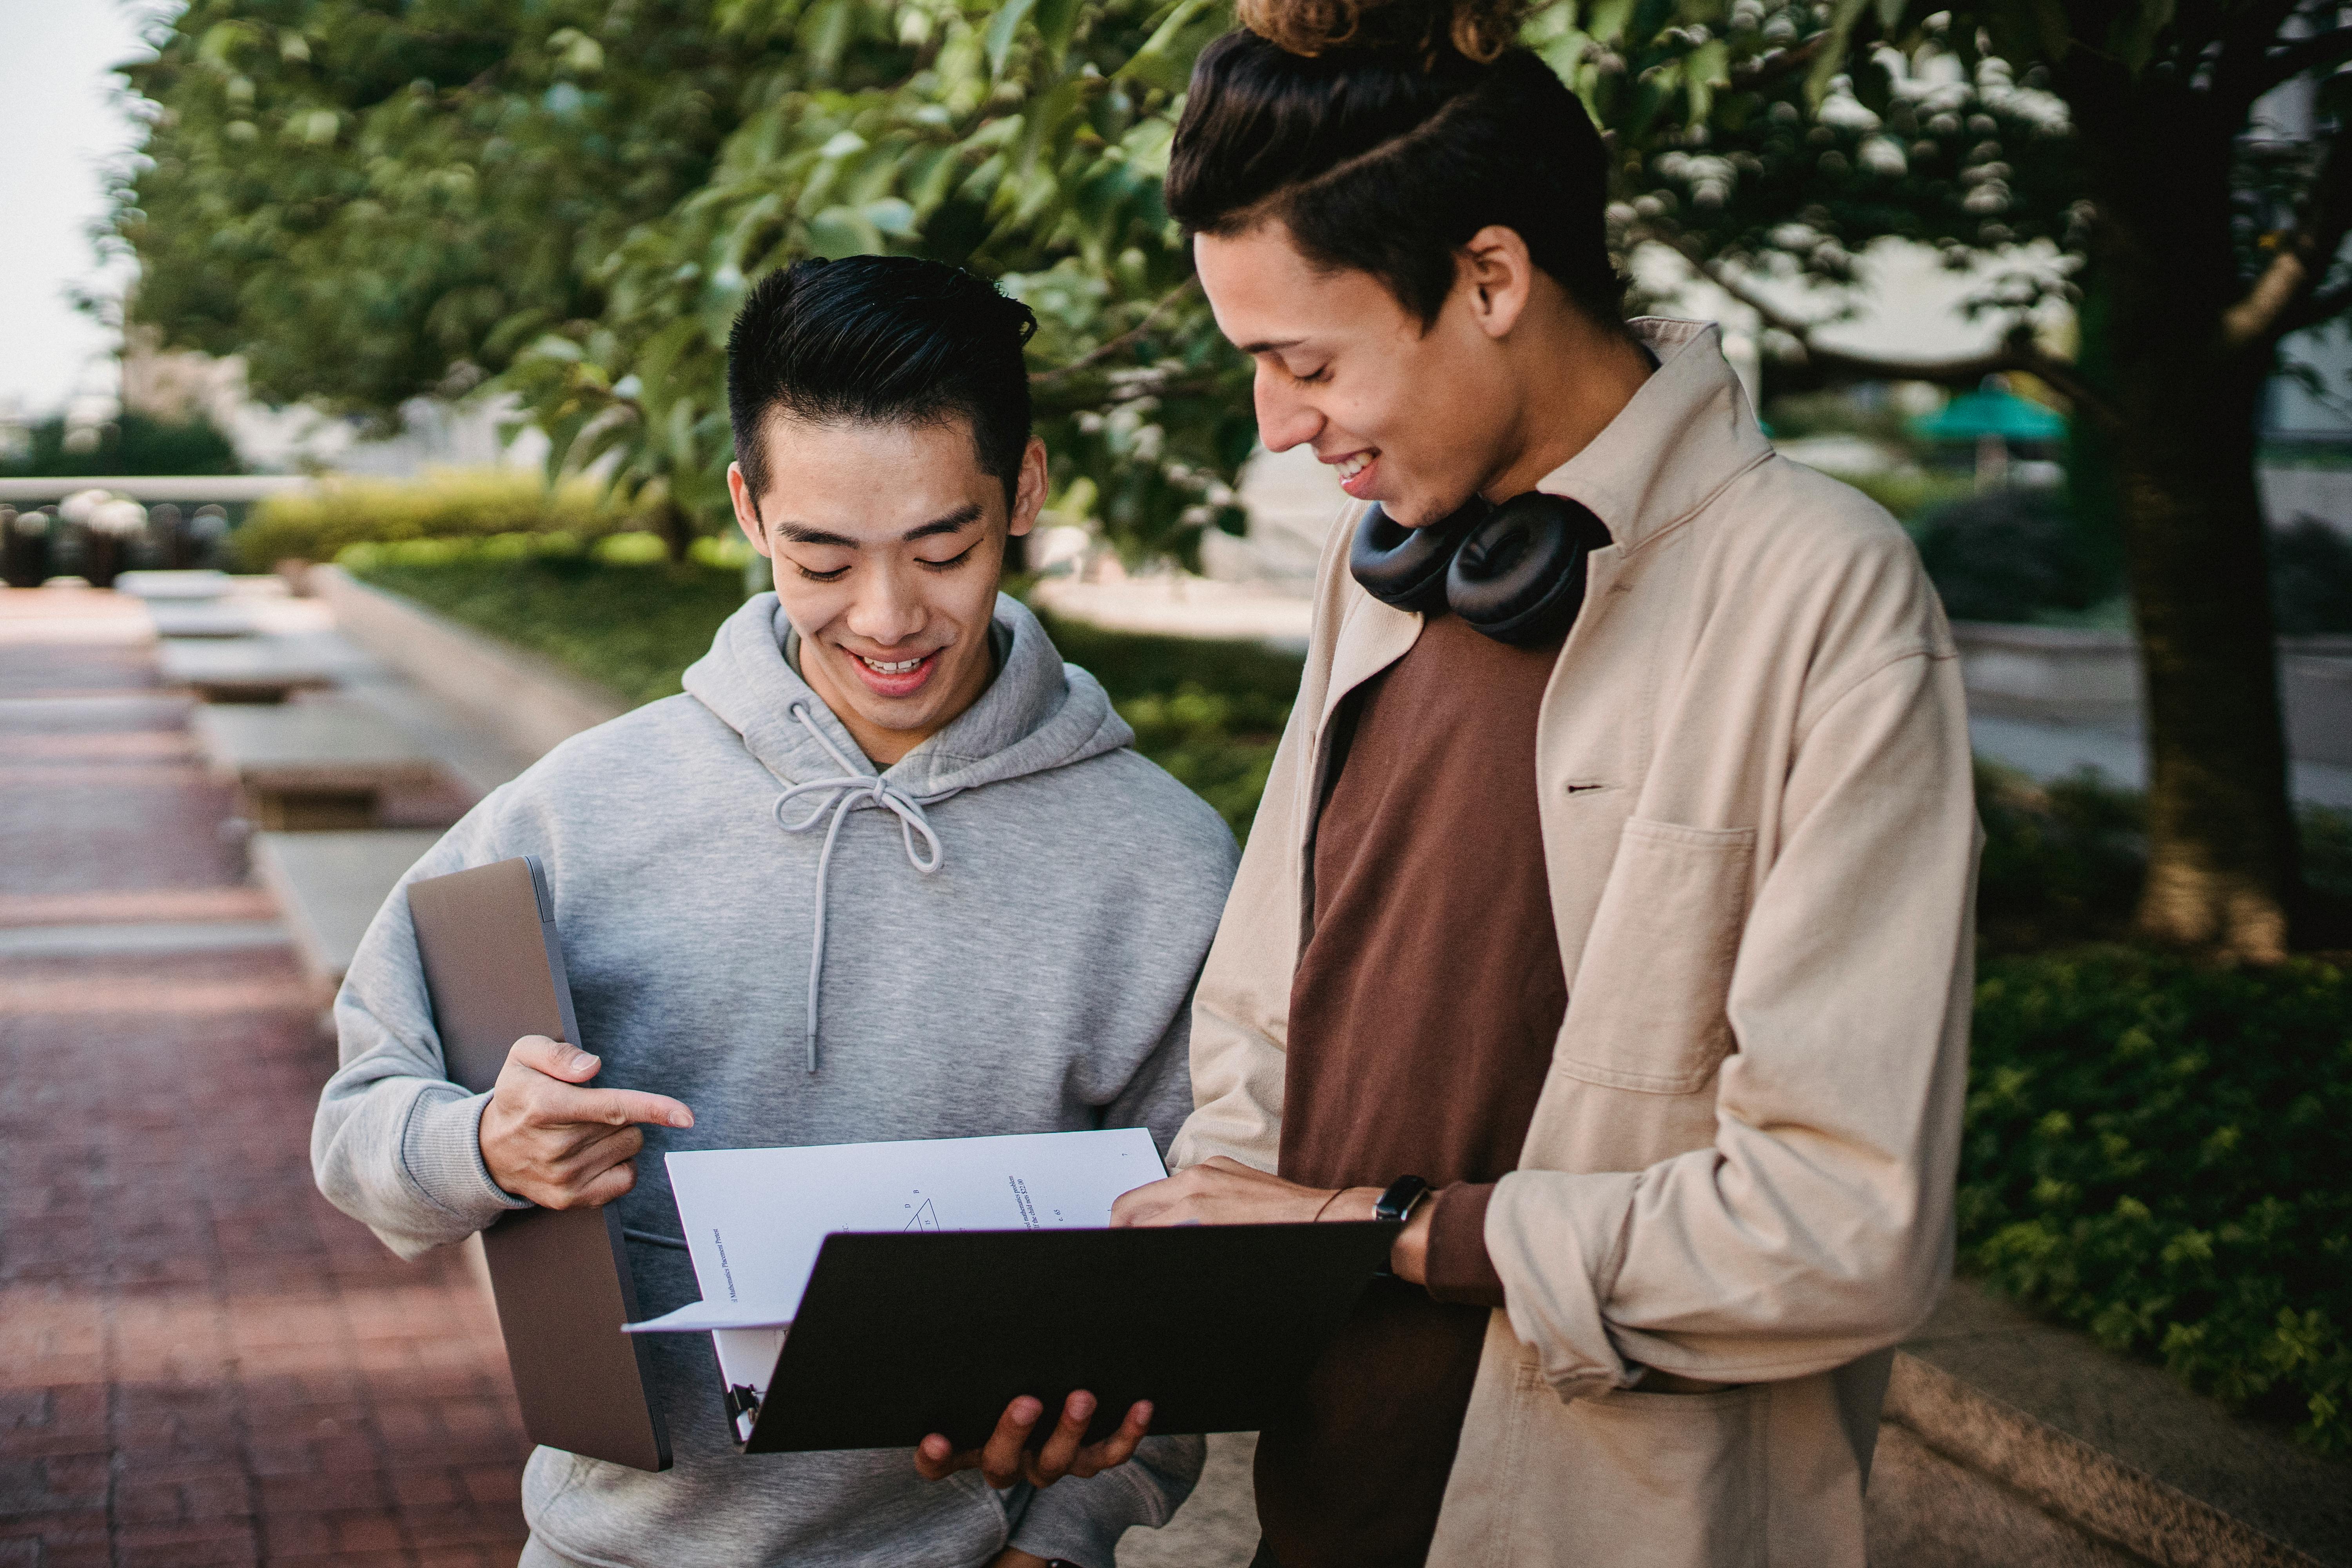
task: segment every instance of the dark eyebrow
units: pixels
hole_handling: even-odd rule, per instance
[[[1277,352],[1297,346],[1306,340],[1300,339],[1262,341],[1238,346],[1240,352],[1248,357],[1265,353]]]
[[[902,536],[902,542],[911,542],[929,537],[957,532],[983,518],[983,510],[978,503],[969,503],[954,511],[914,528]],[[836,534],[789,522],[778,524],[777,531],[785,541],[805,544],[856,549],[860,547],[859,542]]]
[[[957,532],[981,520],[984,514],[982,507],[976,503],[968,503],[957,510],[911,530],[903,536],[902,542],[911,542],[929,537]]]

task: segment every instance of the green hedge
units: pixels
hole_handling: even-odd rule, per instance
[[[602,487],[591,480],[572,479],[551,489],[535,473],[512,469],[452,470],[415,481],[335,478],[305,490],[269,497],[258,503],[230,541],[239,564],[247,571],[268,571],[281,560],[331,561],[352,544],[519,533],[562,532],[578,539],[632,530],[637,525],[629,514],[608,504]]]
[[[2258,1414],[2296,1422],[2299,1436],[2325,1452],[2352,1451],[2352,983],[2338,966],[2304,959],[2264,971],[2218,968],[2130,949],[2095,949],[1992,961],[1979,985],[1958,1207],[1962,1263],[2015,1297],[2084,1328],[2109,1348],[2156,1357],[2193,1387]]]

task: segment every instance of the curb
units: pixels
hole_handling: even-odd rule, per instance
[[[2012,1490],[2064,1524],[2161,1568],[2326,1568],[2321,1560],[2279,1542],[2170,1485],[2160,1481],[1908,1352],[1897,1353],[1883,1413],[1883,1420],[1906,1430],[1929,1450],[1971,1473]]]
[[[626,712],[630,705],[605,689],[572,674],[549,660],[467,627],[402,596],[361,583],[337,566],[315,565],[308,574],[309,591],[328,603],[341,632],[420,687],[464,711],[519,752],[536,760],[565,739]]]

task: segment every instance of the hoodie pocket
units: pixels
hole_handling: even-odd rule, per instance
[[[1733,1045],[1727,1012],[1728,989],[1744,923],[1755,845],[1754,828],[1714,829],[1636,818],[1628,820],[1573,983],[1555,1068],[1586,1082],[1646,1093],[1688,1094],[1704,1086]]]

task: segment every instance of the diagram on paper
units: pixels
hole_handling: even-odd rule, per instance
[[[839,1232],[931,1233],[1108,1226],[1118,1196],[1166,1173],[1149,1132],[1141,1128],[849,1144],[671,1152],[667,1166],[702,1300],[629,1328],[635,1333],[780,1328],[792,1321],[826,1237]]]

